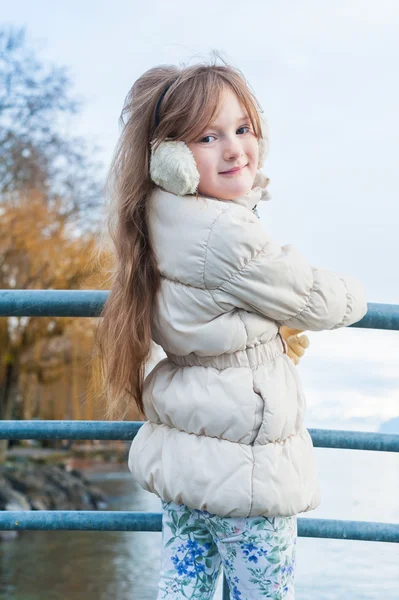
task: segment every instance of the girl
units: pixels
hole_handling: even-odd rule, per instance
[[[146,420],[130,446],[129,468],[140,485],[163,499],[162,560],[158,599],[212,599],[222,564],[233,600],[294,599],[296,514],[316,508],[320,501],[311,437],[304,425],[305,399],[294,364],[303,353],[308,341],[294,336],[302,330],[330,330],[350,325],[364,317],[367,307],[363,287],[357,280],[312,267],[292,245],[281,246],[272,240],[253,211],[259,201],[268,199],[268,180],[260,170],[268,150],[267,128],[259,105],[241,72],[232,66],[200,63],[189,67],[161,66],[148,70],[135,83],[127,96],[121,117],[124,125],[111,168],[112,199],[110,226],[117,257],[111,290],[97,334],[103,361],[109,418],[132,397]],[[166,354],[143,382],[144,366],[150,355],[151,339],[163,347]]]

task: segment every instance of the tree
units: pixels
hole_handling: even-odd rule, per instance
[[[97,152],[97,148],[88,148],[86,141],[67,132],[73,128],[73,116],[78,113],[82,103],[70,97],[71,82],[65,67],[47,66],[37,58],[33,49],[27,46],[25,30],[0,27],[0,202],[12,201],[32,189],[46,196],[50,205],[61,198],[65,217],[79,222],[79,229],[93,227],[92,216],[101,199],[101,188],[98,174],[99,164],[88,158]]]
[[[98,209],[102,199],[98,164],[89,159],[96,149],[88,148],[85,140],[67,133],[71,128],[69,121],[78,112],[80,104],[69,96],[70,80],[65,68],[47,67],[36,57],[34,51],[27,47],[24,30],[0,28],[0,216],[2,225],[0,231],[0,289],[83,289],[89,285],[91,273],[87,273],[87,263],[94,250],[95,238],[92,234],[98,223]],[[13,418],[21,382],[21,358],[40,341],[62,336],[72,319],[62,318],[9,318],[0,318],[0,418],[6,419]],[[0,463],[8,443],[0,440]],[[87,328],[93,327],[92,320],[86,320]]]
[[[89,232],[78,237],[72,236],[65,217],[57,206],[49,209],[47,197],[32,191],[18,202],[8,203],[2,207],[0,238],[0,289],[88,289],[93,287],[93,281],[98,282],[101,275],[98,268],[94,271],[95,265],[87,260],[95,251],[95,239]],[[0,419],[15,418],[19,398],[22,403],[20,415],[26,414],[24,395],[27,391],[26,374],[38,373],[41,382],[53,380],[55,375],[62,381],[64,369],[72,365],[77,371],[76,356],[85,356],[84,349],[89,351],[96,319],[82,319],[74,317],[2,317],[0,321]],[[64,355],[64,361],[54,355],[54,344],[51,352],[52,340],[60,344],[69,344],[69,349]],[[54,413],[59,418],[63,418],[59,410],[61,405],[67,406],[61,389],[58,398],[60,405]],[[0,463],[8,444],[0,440]],[[35,365],[29,355],[29,349],[39,349],[38,354],[34,352]],[[57,373],[52,372],[52,364],[55,360]],[[73,402],[77,408],[76,391]],[[69,376],[74,377],[73,371],[69,371]],[[70,342],[72,334],[73,338],[72,348]],[[75,410],[75,416],[80,414]]]

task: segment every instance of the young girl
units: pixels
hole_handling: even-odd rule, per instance
[[[131,444],[129,468],[140,485],[163,499],[162,560],[158,599],[212,599],[222,564],[233,600],[294,599],[296,514],[317,508],[320,501],[311,437],[304,425],[305,399],[294,364],[303,353],[308,341],[294,336],[302,330],[330,330],[350,325],[364,317],[367,307],[363,287],[357,280],[312,267],[292,245],[281,246],[271,239],[254,212],[257,202],[268,199],[268,180],[260,170],[268,149],[267,128],[259,106],[241,72],[229,65],[199,64],[187,67],[161,66],[148,70],[134,84],[127,97],[121,118],[124,125],[111,168],[113,203],[109,222],[116,250],[116,269],[98,333],[106,371],[106,392],[109,399],[108,416],[113,417],[120,406],[133,398],[146,420]],[[150,355],[152,339],[167,353],[143,382],[144,366]],[[291,341],[291,351],[283,338]]]

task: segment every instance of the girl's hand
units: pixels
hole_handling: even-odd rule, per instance
[[[297,334],[302,333],[302,330],[294,329],[289,328],[285,326],[281,326],[279,329],[279,332],[286,342],[288,347],[287,351],[287,355],[291,358],[295,365],[298,365],[300,359],[304,354],[310,343],[308,337],[305,335],[300,336]]]

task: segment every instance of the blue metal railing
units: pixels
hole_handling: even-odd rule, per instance
[[[162,513],[122,511],[7,511],[0,514],[0,530],[85,530],[162,531]],[[89,290],[0,290],[0,316],[64,316],[95,317],[99,315],[109,292]],[[0,421],[0,439],[27,439],[132,440],[143,423],[139,422],[57,421]],[[399,543],[399,524],[321,519],[298,518],[298,535],[304,537],[326,538],[390,542]],[[316,429],[308,429],[315,447],[399,452],[399,435]],[[369,304],[366,316],[352,327],[392,330],[399,330],[399,305],[383,304]],[[223,600],[229,599],[227,582],[224,577],[223,586]]]
[[[101,310],[110,292],[99,290],[0,290],[0,316],[53,316],[96,317]],[[390,330],[399,330],[399,305],[393,304],[369,303],[367,313],[363,319],[350,327]]]

